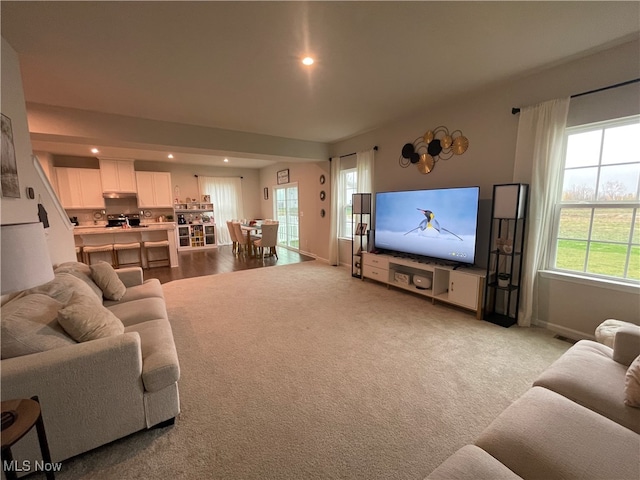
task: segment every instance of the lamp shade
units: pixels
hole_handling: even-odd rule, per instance
[[[41,285],[53,279],[54,275],[42,223],[25,223],[19,224],[1,225],[0,230],[0,239],[1,249],[0,264],[1,278],[0,289],[2,295]]]
[[[356,193],[352,195],[353,214],[371,214],[371,193]]]

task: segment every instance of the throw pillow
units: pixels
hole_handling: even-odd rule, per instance
[[[84,295],[74,292],[71,297],[70,302],[58,312],[58,321],[67,333],[74,339],[79,342],[83,342],[120,334],[124,333],[124,326],[120,320],[110,311],[102,305],[100,301],[93,296]]]
[[[126,287],[110,264],[102,261],[90,266],[94,282],[100,287],[105,298],[112,300],[118,301],[126,294]]]
[[[54,271],[55,274],[62,273],[67,273],[81,280],[89,286],[98,298],[102,299],[102,291],[91,278],[91,271],[89,266],[83,263],[77,262],[66,262],[56,267]]]
[[[6,359],[45,351],[77,343],[73,339],[66,335],[57,321],[58,310],[64,305],[60,302],[44,294],[30,294],[13,300],[2,306],[2,316],[0,321],[1,329],[1,358]]]
[[[102,291],[98,288],[98,295],[87,285],[88,284],[71,273],[61,273],[57,272],[53,280],[42,285],[29,289],[24,293],[31,294],[37,293],[46,295],[55,299],[64,305],[68,303],[74,291],[87,295],[92,295],[101,302],[102,298]]]
[[[624,403],[629,406],[633,407],[640,408],[640,354],[631,364],[628,369],[625,376],[625,398]]]

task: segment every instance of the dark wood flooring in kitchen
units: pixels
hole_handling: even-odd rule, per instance
[[[279,265],[296,263],[313,260],[314,258],[292,251],[277,247],[278,257],[253,258],[241,255],[237,256],[233,253],[230,245],[224,245],[217,248],[190,252],[179,252],[179,267],[155,267],[144,270],[144,279],[158,278],[162,284],[175,280],[235,271]]]

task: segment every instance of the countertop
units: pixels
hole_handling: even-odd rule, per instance
[[[141,233],[151,231],[160,231],[175,230],[176,226],[175,222],[157,222],[144,224],[145,226],[141,227],[123,228],[108,228],[103,225],[98,225],[74,226],[74,235],[86,235],[109,234],[132,233]]]

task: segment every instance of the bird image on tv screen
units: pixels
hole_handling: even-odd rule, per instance
[[[430,210],[425,210],[418,208],[419,211],[422,212],[425,218],[422,220],[418,226],[405,234],[406,235],[420,229],[421,232],[423,232],[428,228],[433,228],[439,235],[441,231],[449,233],[455,236],[460,240],[463,241],[463,239],[454,233],[449,230],[445,228],[440,226],[439,222],[435,218],[435,214]]]

